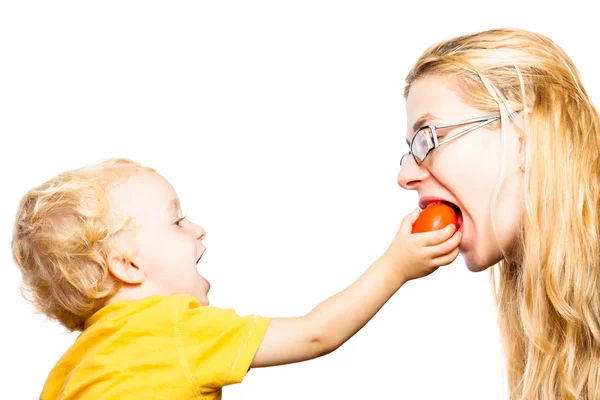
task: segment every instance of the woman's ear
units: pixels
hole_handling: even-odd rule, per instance
[[[519,136],[518,158],[519,162],[519,167],[522,172],[525,172],[526,152],[526,143],[525,136],[521,134],[523,132],[518,132]]]
[[[144,271],[137,265],[127,255],[115,255],[108,258],[108,267],[111,274],[121,281],[127,284],[134,285],[143,283],[145,276]]]
[[[526,171],[525,170],[526,154],[526,142],[529,120],[532,111],[528,108],[519,113],[513,120],[513,126],[516,133],[518,143],[517,147],[518,151],[518,157],[519,167],[522,172]]]

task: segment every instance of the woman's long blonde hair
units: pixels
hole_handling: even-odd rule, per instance
[[[426,50],[406,78],[405,97],[409,93],[412,83],[422,77],[437,74],[451,77],[463,100],[476,108],[492,113],[502,113],[502,127],[510,123],[508,117],[515,112],[524,111],[524,176],[525,210],[520,234],[513,252],[505,257],[491,273],[492,285],[495,291],[499,320],[507,362],[506,369],[511,399],[556,400],[579,399],[600,400],[600,126],[599,115],[584,88],[575,65],[559,46],[543,35],[517,29],[496,29],[458,37],[435,45]],[[503,184],[501,176],[496,195]]]

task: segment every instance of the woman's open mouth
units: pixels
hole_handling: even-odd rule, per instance
[[[457,225],[458,223],[457,230],[463,233],[463,219],[462,212],[459,206],[447,200],[441,198],[431,197],[422,197],[419,201],[419,208],[424,209],[431,204],[440,203],[444,204],[452,208],[455,213],[457,217]]]

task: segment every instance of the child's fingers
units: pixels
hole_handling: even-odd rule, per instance
[[[444,255],[440,257],[434,258],[432,261],[433,264],[438,267],[448,265],[452,263],[458,256],[459,254],[459,250],[457,246],[453,251]]]
[[[432,246],[440,244],[446,241],[452,237],[456,230],[456,226],[452,224],[442,229],[437,230],[429,232],[417,233],[413,235],[420,235],[422,241],[421,243],[425,246]]]
[[[451,252],[458,247],[462,238],[462,234],[459,232],[455,232],[453,236],[449,239],[438,245],[429,248],[431,252],[432,257],[435,258],[440,257],[447,254]]]
[[[412,232],[412,227],[413,225],[416,221],[421,211],[419,208],[417,208],[403,218],[400,228],[400,233],[409,234],[413,233]]]

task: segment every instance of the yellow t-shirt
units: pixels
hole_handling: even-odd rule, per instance
[[[202,399],[206,400],[221,399],[221,388],[226,385],[242,382],[269,326],[269,319],[257,316],[239,316],[234,311],[201,305],[190,295],[177,295],[172,297],[156,296],[140,300],[116,302],[101,309],[86,322],[85,328],[71,348],[66,352],[50,373],[41,395],[40,400],[168,399],[173,400]]]

